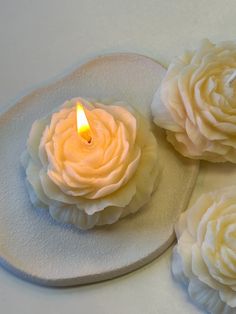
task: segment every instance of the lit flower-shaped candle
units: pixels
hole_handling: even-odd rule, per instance
[[[213,44],[205,39],[197,50],[185,53],[180,57],[173,60],[169,66],[167,73],[163,80],[160,88],[155,95],[152,104],[152,110],[154,118],[154,122],[159,126],[167,129],[167,138],[172,144],[178,152],[185,156],[196,159],[202,159],[214,162],[223,162],[228,161],[236,163],[236,56],[236,43],[230,42],[225,42],[218,44]]]
[[[159,170],[157,143],[155,138],[150,129],[150,125],[147,120],[134,109],[119,105],[105,105],[95,102],[89,102],[84,99],[78,98],[64,103],[59,110],[45,118],[34,122],[28,139],[27,150],[23,155],[22,159],[26,172],[28,190],[31,200],[36,207],[47,207],[52,217],[60,222],[72,224],[82,229],[88,229],[94,226],[114,223],[120,218],[137,211],[149,200],[156,184]]]
[[[215,314],[232,314],[236,313],[236,186],[205,194],[200,197],[198,201],[192,207],[182,214],[176,228],[178,243],[174,250],[172,265],[173,273],[177,280],[188,286],[188,292],[193,301],[205,309],[210,313]]]

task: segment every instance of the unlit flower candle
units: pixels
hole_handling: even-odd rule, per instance
[[[182,214],[176,226],[176,231],[178,242],[174,250],[172,265],[173,273],[177,280],[187,285],[189,294],[192,300],[212,314],[232,314],[236,313],[236,186],[232,186],[213,192],[202,195],[192,207]]]
[[[163,80],[161,85],[154,97],[152,105],[152,111],[155,123],[159,126],[167,129],[167,140],[172,143],[176,150],[185,156],[196,159],[202,159],[214,162],[222,162],[229,161],[236,164],[236,51],[236,43],[232,42],[223,42],[219,44],[214,44],[207,40],[204,40],[199,48],[194,51],[187,51],[181,56],[173,60],[169,66],[167,73]]]

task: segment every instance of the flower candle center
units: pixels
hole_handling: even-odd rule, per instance
[[[236,79],[236,70],[233,71],[233,72],[229,77],[226,83],[227,85],[231,86],[231,85]]]
[[[225,78],[225,84],[224,82],[222,91],[220,91],[220,95],[221,94],[225,95],[225,97],[229,103],[231,107],[235,108],[236,104],[235,101],[236,83],[236,69],[231,70],[229,74],[228,72]]]

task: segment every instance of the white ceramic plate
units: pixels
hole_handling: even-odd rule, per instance
[[[62,79],[36,90],[20,100],[6,112],[0,116],[0,175],[1,179],[0,202],[0,261],[3,266],[23,278],[40,284],[54,286],[65,286],[89,283],[112,278],[134,270],[149,262],[158,256],[170,245],[174,238],[173,231],[173,225],[180,213],[187,205],[198,171],[198,163],[181,157],[167,144],[162,131],[156,128],[155,132],[159,143],[159,154],[163,169],[161,180],[157,191],[153,196],[152,201],[141,211],[136,214],[124,219],[113,225],[88,231],[80,231],[69,226],[60,225],[52,220],[46,210],[38,211],[34,209],[29,201],[24,182],[24,172],[20,165],[20,154],[24,149],[29,130],[34,120],[43,116],[66,100],[78,96],[94,98],[100,100],[122,100],[135,106],[145,115],[150,118],[149,106],[153,95],[165,72],[163,67],[149,58],[133,54],[114,54],[97,58],[80,67]]]

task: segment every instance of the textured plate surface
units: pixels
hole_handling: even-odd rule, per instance
[[[88,231],[80,231],[72,227],[64,226],[54,222],[46,211],[36,211],[30,204],[24,183],[24,174],[20,164],[19,156],[24,149],[29,130],[34,120],[43,116],[67,99],[77,96],[93,98],[100,100],[123,100],[135,106],[145,115],[150,118],[149,106],[153,95],[165,72],[164,68],[149,58],[133,54],[114,54],[97,58],[80,67],[72,73],[60,80],[40,88],[23,98],[7,111],[0,116],[0,162],[1,189],[0,194],[0,261],[3,266],[23,278],[43,285],[60,286],[65,286],[89,283],[112,278],[134,270],[149,262],[158,256],[170,245],[174,238],[173,231],[173,225],[181,211],[185,209],[191,194],[198,171],[198,162],[187,160],[176,153],[166,142],[162,131],[155,127],[155,133],[160,146],[159,150],[160,161],[163,167],[162,175],[158,189],[154,194],[150,203],[142,210],[136,214],[124,219],[113,225]]]

